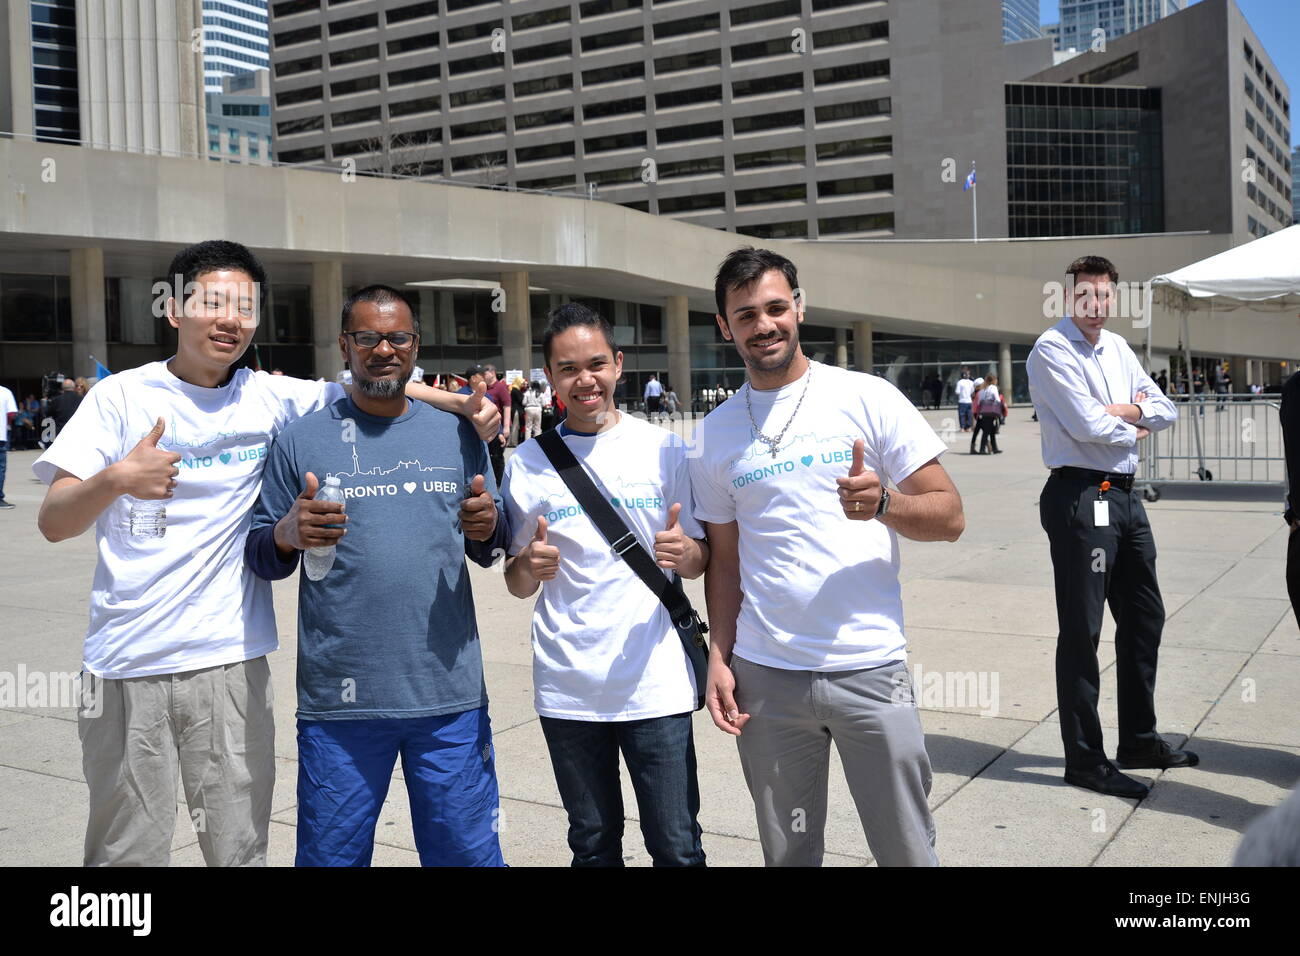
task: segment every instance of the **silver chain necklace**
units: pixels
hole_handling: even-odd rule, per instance
[[[754,419],[750,397],[751,383],[745,393],[747,410],[753,431],[761,441],[768,445],[771,455],[775,457],[779,446],[790,426],[793,422],[807,394],[812,376],[812,363],[809,363],[807,375],[804,388],[793,412],[780,432],[773,438],[764,434]]]

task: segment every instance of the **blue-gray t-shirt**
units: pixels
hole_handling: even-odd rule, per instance
[[[246,548],[249,564],[263,577],[283,577],[291,573],[297,558],[284,562],[274,554],[274,524],[290,510],[311,471],[323,486],[328,476],[340,477],[348,521],[331,570],[320,582],[299,576],[298,717],[304,719],[415,718],[457,713],[488,704],[466,555],[485,566],[504,554],[509,531],[485,445],[468,420],[415,401],[397,419],[368,416],[347,397],[284,428],[270,450]],[[482,543],[466,540],[459,526],[459,507],[474,476],[482,474],[499,512],[495,538]]]

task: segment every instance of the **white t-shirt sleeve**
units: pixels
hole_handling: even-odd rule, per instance
[[[507,548],[508,555],[515,556],[523,550],[536,532],[535,522],[528,520],[528,502],[522,496],[527,483],[527,477],[520,465],[520,455],[517,451],[507,462],[504,470],[500,492],[512,536]]]
[[[886,477],[896,485],[904,480],[921,466],[944,453],[948,449],[915,406],[893,385],[881,379],[874,379],[875,388],[863,395],[869,421],[873,422],[879,443],[876,450]]]
[[[715,475],[715,462],[708,454],[709,440],[707,423],[701,425],[697,435],[697,444],[705,450],[704,454],[689,459],[689,476],[695,502],[694,515],[695,520],[721,524],[736,521],[736,504],[728,489]]]
[[[673,503],[680,503],[682,507],[679,518],[679,524],[685,534],[694,539],[701,540],[705,538],[705,533],[697,518],[689,463],[685,448],[679,445],[675,445],[670,448],[673,471],[671,476],[670,498],[667,503],[669,509]]]
[[[272,375],[263,371],[254,372],[257,382],[273,394],[281,406],[287,423],[326,407],[344,397],[346,392],[342,385],[336,382],[308,380],[287,376]]]
[[[33,464],[33,473],[48,486],[53,482],[57,473],[61,469],[83,480],[87,480],[108,466],[122,459],[137,440],[126,434],[121,408],[125,400],[121,385],[110,376],[90,389],[67,424],[59,432],[54,442]]]

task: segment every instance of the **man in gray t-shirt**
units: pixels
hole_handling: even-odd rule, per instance
[[[410,304],[394,289],[374,285],[355,294],[345,307],[340,347],[353,375],[354,394],[291,424],[277,438],[264,469],[262,491],[246,546],[247,561],[262,577],[277,578],[293,573],[300,550],[334,546],[333,563],[320,580],[300,579],[298,677],[298,865],[369,865],[378,815],[399,753],[410,798],[417,846],[424,865],[503,865],[496,830],[498,800],[481,654],[465,555],[486,567],[509,539],[485,445],[468,422],[403,396],[418,348],[418,324]],[[343,503],[316,500],[318,487],[331,477],[339,479]]]

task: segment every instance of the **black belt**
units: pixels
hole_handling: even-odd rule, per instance
[[[1100,485],[1104,481],[1109,482],[1112,487],[1125,491],[1131,491],[1135,478],[1134,474],[1111,473],[1068,466],[1064,466],[1051,469],[1051,474],[1056,476],[1081,480],[1085,480],[1092,484]]]

